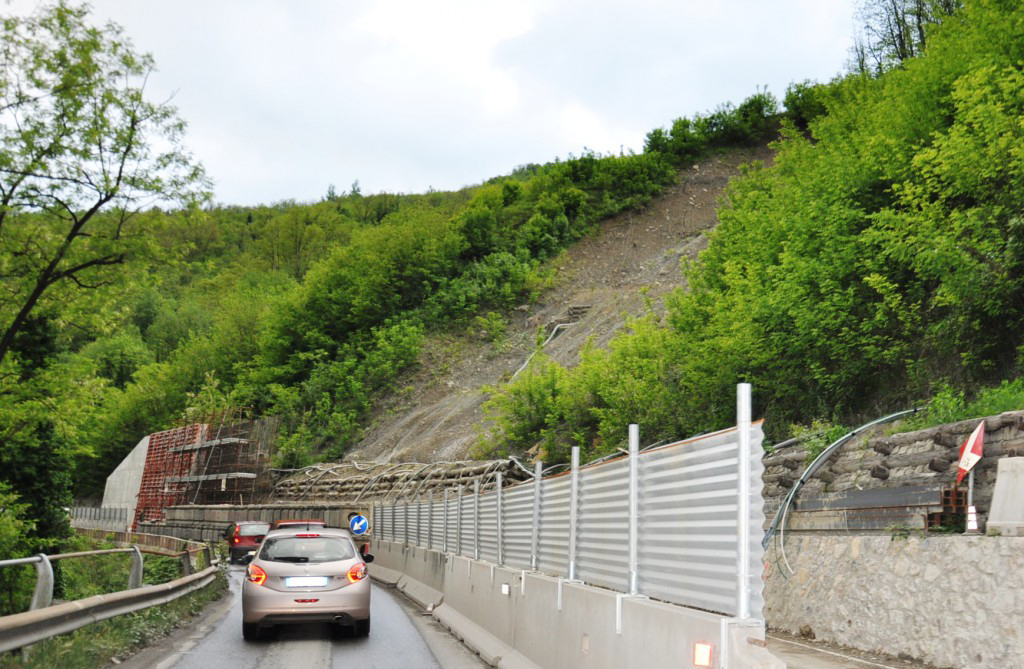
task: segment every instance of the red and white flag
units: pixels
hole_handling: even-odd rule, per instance
[[[960,455],[958,467],[957,483],[960,483],[964,477],[978,462],[982,457],[983,452],[984,432],[985,423],[983,419],[977,427],[960,448]]]

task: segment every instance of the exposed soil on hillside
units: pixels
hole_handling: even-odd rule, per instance
[[[730,151],[707,159],[681,172],[680,182],[641,211],[627,212],[606,221],[594,233],[551,262],[556,282],[534,303],[520,306],[510,315],[506,334],[494,344],[482,332],[459,336],[432,336],[426,344],[419,368],[398,381],[395,393],[376,406],[370,430],[348,457],[357,460],[434,462],[467,458],[483,419],[484,387],[509,379],[533,351],[539,332],[545,337],[556,323],[567,323],[543,350],[563,365],[574,366],[588,338],[603,348],[631,317],[642,315],[649,307],[660,313],[665,294],[685,283],[679,269],[682,258],[692,258],[707,245],[704,233],[717,223],[715,207],[729,180],[738,174],[740,165],[754,161],[770,162],[772,155],[768,148]]]

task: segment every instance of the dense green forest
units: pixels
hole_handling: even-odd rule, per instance
[[[535,297],[550,279],[545,262],[617,212],[643,206],[677,179],[678,168],[720,148],[777,141],[774,167],[752,166],[730,187],[709,247],[686,271],[691,289],[671,297],[666,320],[640,319],[607,350],[587,350],[577,368],[565,369],[538,356],[526,374],[492,392],[490,431],[480,453],[521,451],[542,440],[552,460],[577,443],[596,456],[616,449],[629,421],[645,424],[645,438],[678,437],[720,427],[733,421],[733,384],[752,381],[758,409],[775,437],[813,420],[845,421],[928,397],[938,388],[957,396],[1017,375],[1021,338],[1024,16],[1010,0],[928,4],[930,14],[905,15],[907,34],[874,35],[856,50],[852,71],[827,83],[794,83],[781,106],[767,91],[651,131],[642,154],[583,154],[541,165],[531,164],[456,192],[362,194],[357,183],[341,194],[331,187],[320,202],[238,207],[211,204],[208,179],[183,146],[184,124],[172,107],[147,103],[142,86],[153,60],[137,53],[117,26],[91,27],[88,10],[62,2],[3,25],[7,65],[0,74],[0,478],[0,555],[35,551],[69,532],[60,507],[100,493],[105,478],[142,436],[204,412],[235,405],[283,417],[278,466],[289,467],[342,456],[361,437],[372,403],[417,362],[425,335],[466,329],[481,313],[506,311]]]
[[[904,28],[859,51],[854,72],[826,84],[791,86],[786,102],[797,123],[784,125],[772,168],[753,166],[730,184],[707,250],[685,270],[690,287],[671,296],[666,322],[642,318],[605,350],[586,350],[580,365],[568,370],[539,356],[531,371],[497,392],[489,404],[495,422],[483,450],[520,450],[543,438],[549,456],[564,457],[568,445],[579,444],[590,457],[619,448],[628,422],[641,422],[650,441],[725,427],[733,421],[732,386],[739,380],[750,381],[769,436],[784,437],[796,423],[857,421],[937,395],[960,402],[986,385],[1020,375],[1024,293],[1024,15],[1016,1],[976,0],[961,7],[937,2],[915,48],[896,50],[901,40],[918,34],[910,14]],[[689,122],[676,122],[670,135],[657,130],[648,137],[647,152],[661,152],[688,143]],[[1022,397],[1019,384],[1007,387]]]

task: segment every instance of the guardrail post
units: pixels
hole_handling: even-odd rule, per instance
[[[444,553],[448,553],[448,535],[449,499],[449,491],[446,487],[443,492],[443,518],[442,529],[443,533],[442,542],[442,548]]]
[[[540,517],[541,507],[542,462],[537,460],[534,467],[534,488],[533,511],[533,520],[531,550],[531,571],[537,571],[539,562]]]
[[[455,552],[458,556],[462,554],[462,512],[463,486],[461,483],[457,488],[457,513],[456,522],[457,526],[456,531],[456,548]]]
[[[568,580],[573,581],[577,580],[577,531],[579,507],[579,466],[580,450],[579,446],[573,446],[571,453],[571,473],[570,506],[569,519],[570,523],[569,534]]]
[[[737,528],[737,617],[743,620],[750,619],[750,520],[751,434],[751,384],[742,382],[737,387],[738,476]]]
[[[638,534],[639,512],[638,506],[639,498],[638,473],[639,435],[639,424],[630,424],[628,429],[629,445],[629,543],[628,570],[629,584],[628,591],[631,596],[639,594],[638,573]]]
[[[480,556],[480,481],[478,477],[474,482],[474,559],[479,560]]]
[[[496,524],[497,534],[497,560],[498,566],[504,566],[503,541],[503,492],[502,488],[503,482],[503,476],[501,472],[496,472],[497,516]]]
[[[193,573],[191,559],[190,554],[187,549],[181,556],[182,570],[182,576],[188,576]]]
[[[52,604],[54,583],[54,578],[52,565],[48,557],[44,554],[38,554],[39,561],[36,564],[37,580],[30,606],[31,610],[39,609],[48,607]]]
[[[143,578],[143,557],[138,545],[133,545],[130,557],[130,572],[128,585],[128,589],[135,589],[141,587]]]

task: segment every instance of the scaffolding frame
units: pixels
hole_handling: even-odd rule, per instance
[[[212,412],[172,429],[150,435],[133,529],[141,522],[160,522],[165,520],[167,507],[187,504],[252,504],[266,497],[272,488],[269,464],[280,421],[275,416],[252,419],[246,409],[230,408]]]

